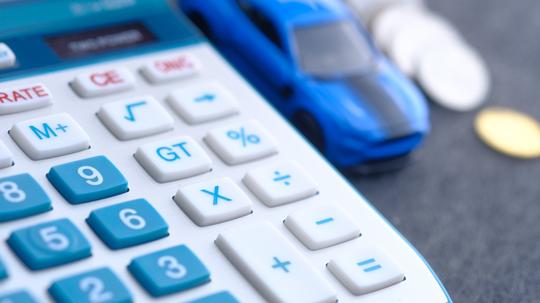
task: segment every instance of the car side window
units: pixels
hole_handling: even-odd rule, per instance
[[[245,0],[236,0],[239,7],[255,26],[275,45],[280,49],[284,51],[284,48],[278,31],[271,20],[268,18],[255,7]]]

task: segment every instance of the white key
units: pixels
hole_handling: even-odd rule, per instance
[[[218,237],[215,243],[227,258],[268,301],[273,302],[315,303],[320,302],[336,303],[337,299],[336,293],[315,269],[305,260],[303,255],[274,227],[268,223],[256,223],[223,232]]]
[[[90,139],[81,127],[69,114],[63,113],[29,120],[17,123],[11,128],[10,135],[23,151],[33,160],[37,160],[60,156],[88,149],[90,146]]]
[[[238,123],[212,130],[205,138],[207,142],[223,161],[230,165],[234,165],[243,163],[269,156],[273,154],[277,153],[276,143],[266,130],[257,122],[253,120],[242,123]]]
[[[148,82],[155,84],[173,81],[175,80],[192,77],[197,74],[200,68],[200,62],[194,57],[187,54],[180,54],[180,55],[157,59],[147,63],[142,67],[141,72]]]
[[[251,201],[231,179],[227,178],[217,179],[193,184],[180,188],[174,198],[178,206],[199,226],[205,226],[232,220],[251,213],[252,205]]]
[[[172,118],[159,103],[157,100],[150,96],[142,97],[128,100],[105,104],[99,110],[98,115],[107,128],[120,140],[128,140],[151,135],[167,131],[173,129],[174,123]]]
[[[402,270],[397,266],[395,262],[384,253],[378,249],[370,248],[365,249],[359,248],[348,252],[347,254],[340,256],[332,260],[328,264],[328,268],[332,273],[349,291],[355,295],[362,295],[382,289],[398,283],[404,280],[405,276]]]
[[[14,66],[16,62],[16,57],[14,53],[9,47],[8,45],[4,43],[0,43],[0,69],[8,68]]]
[[[134,156],[141,165],[156,181],[161,183],[168,182],[204,173],[211,170],[211,161],[202,148],[192,139],[186,136],[182,136],[164,141],[146,144],[138,148]]]
[[[214,83],[193,85],[174,91],[168,99],[170,105],[185,121],[191,124],[195,124],[214,120],[232,115],[238,112],[238,105],[234,98],[221,84]]]
[[[46,86],[42,84],[33,84],[24,86],[14,87],[0,88],[0,115],[2,115],[14,113],[31,110],[47,106],[52,103],[52,95]]]
[[[108,69],[82,74],[77,76],[72,83],[72,87],[78,95],[84,98],[89,98],[111,94],[133,89],[134,87],[135,80],[132,74],[125,68],[115,68],[113,69]]]
[[[328,247],[360,237],[360,230],[354,220],[343,211],[335,206],[329,205],[312,205],[295,212],[288,216],[284,222],[288,229],[307,247],[312,250],[316,250]]]
[[[264,203],[268,206],[276,206],[300,200],[314,195],[318,193],[317,185],[314,179],[309,176],[302,168],[295,163],[286,161],[255,169],[247,173],[243,181],[254,194]]]
[[[0,168],[3,168],[11,166],[13,163],[13,158],[11,152],[10,152],[2,141],[0,141]]]

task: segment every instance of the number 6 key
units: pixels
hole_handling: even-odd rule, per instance
[[[52,184],[69,203],[74,204],[78,204],[103,199],[124,193],[128,191],[128,183],[120,171],[105,156],[98,156],[81,160],[56,166],[52,168],[47,175],[48,179]]]
[[[150,204],[146,199],[138,199],[94,210],[86,220],[89,225],[108,247],[112,249],[119,249],[144,243],[168,236],[168,225],[154,208]]]

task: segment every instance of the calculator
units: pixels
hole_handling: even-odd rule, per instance
[[[66,303],[181,302],[214,303],[243,302],[363,302],[404,302],[425,303],[452,302],[438,278],[415,248],[337,172],[214,50],[199,32],[164,0],[82,0],[74,1],[8,1],[0,6],[0,241],[0,303],[53,302]]]

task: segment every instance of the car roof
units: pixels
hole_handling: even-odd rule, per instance
[[[339,1],[333,0],[243,0],[244,2],[248,2],[263,12],[269,18],[270,18],[278,23],[275,25],[291,25],[315,23],[347,18],[350,16],[346,6]]]

